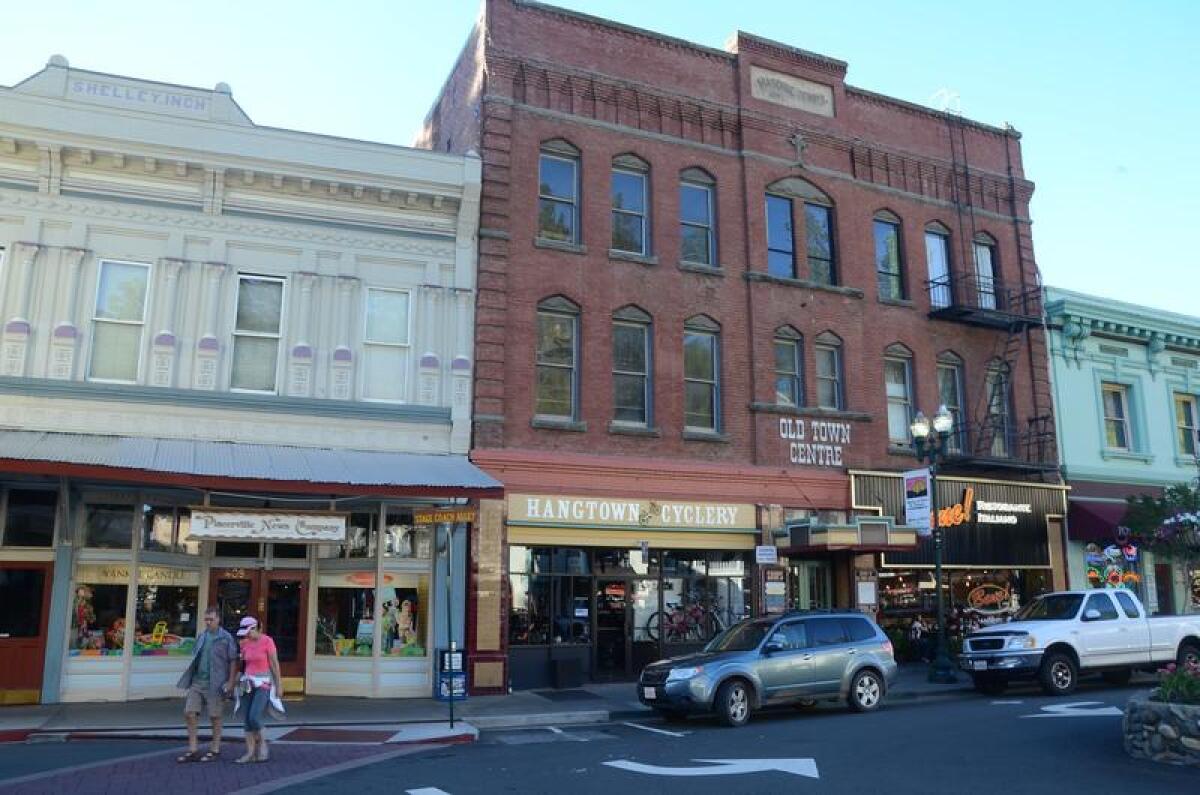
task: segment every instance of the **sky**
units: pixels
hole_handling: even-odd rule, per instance
[[[956,95],[964,116],[995,125],[1011,122],[1021,132],[1026,176],[1037,184],[1032,207],[1035,252],[1045,283],[1200,317],[1200,248],[1187,242],[1200,231],[1200,162],[1195,143],[1200,124],[1200,2],[1189,0],[1134,2],[1053,0],[862,2],[659,0],[559,0],[559,5],[721,49],[731,33],[740,29],[847,61],[849,84],[927,106],[946,94]],[[337,3],[308,0],[207,0],[200,2],[57,0],[51,13],[37,3],[7,3],[0,25],[0,84],[12,85],[41,68],[51,54],[62,53],[75,67],[203,87],[228,82],[239,105],[259,124],[409,145],[480,12],[479,0],[342,0]]]

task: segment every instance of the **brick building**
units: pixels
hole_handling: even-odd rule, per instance
[[[454,152],[478,151],[483,162],[477,316],[473,460],[505,484],[507,500],[484,503],[471,541],[475,583],[469,607],[472,688],[478,693],[568,680],[576,671],[595,678],[633,675],[648,659],[686,649],[748,613],[825,606],[878,608],[898,626],[930,605],[929,549],[904,522],[899,472],[916,466],[907,428],[913,414],[947,404],[956,417],[953,464],[965,480],[942,488],[944,505],[975,499],[1018,508],[997,530],[974,520],[947,543],[951,595],[965,612],[980,584],[992,591],[990,610],[1009,609],[1028,592],[1061,581],[1061,489],[1040,481],[1057,480],[1038,287],[1019,134],[849,86],[844,62],[738,31],[724,51],[524,0],[485,0],[480,18],[430,113],[419,145]],[[755,564],[755,545],[777,547],[779,564]]]

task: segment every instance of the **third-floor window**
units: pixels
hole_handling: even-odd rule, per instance
[[[564,298],[556,297],[539,303],[537,314],[537,328],[535,414],[541,417],[573,421],[578,415],[578,373],[577,369],[579,308]]]
[[[901,300],[906,298],[904,287],[902,250],[899,218],[890,213],[884,212],[876,215],[873,222],[874,245],[878,290],[879,297],[886,300]]]
[[[796,278],[793,226],[793,216],[792,199],[768,194],[766,198],[768,259],[768,271],[770,275],[785,278]]]
[[[715,234],[715,182],[708,174],[698,169],[691,168],[683,172],[680,185],[680,259],[686,263],[703,265],[712,267],[717,265]]]
[[[1129,413],[1129,387],[1123,384],[1104,382],[1101,387],[1104,418],[1106,447],[1116,450],[1129,450],[1131,446],[1130,418]]]
[[[551,141],[543,144],[539,159],[539,184],[538,237],[545,240],[573,244],[580,243],[579,222],[579,153],[575,148],[563,141]]]
[[[94,380],[136,383],[138,380],[151,267],[147,264],[101,260],[99,267],[98,282],[93,320],[93,335],[89,377]]]
[[[363,370],[363,395],[365,399],[398,402],[407,399],[410,340],[410,294],[406,291],[390,289],[368,288],[366,294]]]
[[[611,180],[612,224],[611,248],[615,251],[645,256],[650,254],[649,240],[648,203],[649,170],[647,164],[634,156],[626,155],[614,159]]]
[[[1193,394],[1175,393],[1174,398],[1177,440],[1180,454],[1186,456],[1196,456],[1200,441],[1196,436],[1200,430],[1200,423],[1197,412],[1197,398]]]

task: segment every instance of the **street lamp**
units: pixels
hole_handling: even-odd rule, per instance
[[[931,421],[919,411],[910,424],[910,431],[914,440],[916,455],[919,462],[927,460],[929,465],[931,520],[935,549],[935,580],[937,612],[937,646],[935,658],[929,670],[928,681],[935,683],[954,684],[957,680],[954,665],[948,654],[946,638],[944,599],[942,583],[943,531],[937,520],[936,475],[939,460],[944,460],[949,447],[954,423],[954,417],[943,403]]]

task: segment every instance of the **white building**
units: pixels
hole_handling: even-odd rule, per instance
[[[246,614],[259,615],[279,646],[288,688],[313,693],[427,697],[433,690],[433,649],[463,638],[463,565],[474,498],[500,492],[498,484],[468,463],[480,163],[476,158],[256,126],[234,100],[227,84],[206,90],[83,71],[55,55],[43,70],[12,88],[0,88],[0,669],[0,702],[119,699],[172,695],[205,605],[220,605],[227,626]],[[452,586],[447,589],[445,540],[456,526]],[[41,605],[32,618],[11,605]]]

